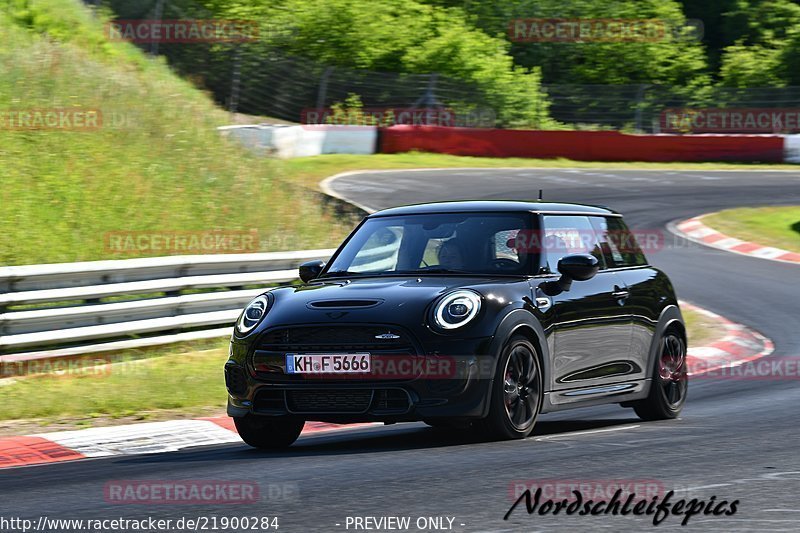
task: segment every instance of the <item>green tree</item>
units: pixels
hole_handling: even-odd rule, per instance
[[[651,41],[637,42],[514,42],[511,51],[517,65],[528,68],[541,68],[544,83],[551,84],[660,84],[687,87],[692,91],[709,83],[704,50],[700,42],[691,37],[680,3],[673,0],[509,0],[501,2],[480,2],[476,0],[428,0],[431,4],[461,7],[473,16],[472,21],[491,35],[502,35],[511,40],[514,36],[510,23],[517,19],[557,18],[568,19],[657,19],[667,30],[663,36]]]
[[[269,22],[272,27],[281,28],[282,32],[269,32],[264,36],[271,46],[291,56],[308,58],[322,64],[341,67],[414,74],[433,73],[465,82],[465,86],[474,88],[481,102],[494,110],[501,125],[513,127],[522,126],[553,126],[547,115],[546,100],[540,88],[541,76],[538,68],[515,65],[509,52],[510,44],[503,39],[491,36],[473,26],[471,18],[460,9],[427,5],[413,0],[329,0],[323,3],[304,0],[281,0],[268,6],[257,0],[241,0],[234,2],[207,1],[203,5],[221,16],[256,19]]]
[[[725,48],[720,69],[721,85],[728,87],[742,88],[757,87],[780,87],[786,85],[782,60],[782,54],[780,48],[757,45],[744,46],[741,42]]]
[[[728,27],[727,36],[736,38],[735,42],[723,48],[721,53],[719,77],[721,86],[741,88],[750,87],[777,87],[800,83],[800,77],[797,73],[798,35],[800,28],[800,5],[789,0],[739,0],[735,10],[728,12]]]

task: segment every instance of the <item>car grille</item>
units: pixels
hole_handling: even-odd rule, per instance
[[[225,365],[225,372],[224,372],[227,389],[232,393],[237,395],[241,395],[245,393],[247,389],[247,383],[244,371],[241,367],[231,364]]]
[[[284,351],[288,352],[297,351],[332,350],[340,351],[355,350],[384,350],[388,348],[413,350],[413,343],[409,334],[399,328],[388,326],[303,326],[295,327],[279,328],[266,332],[260,340],[259,349],[274,351]],[[375,338],[386,334],[397,336],[399,338]]]
[[[409,406],[409,400],[408,396],[404,391],[397,389],[382,389],[375,391],[372,407],[374,411],[387,412],[404,412],[408,410]]]
[[[353,325],[341,326],[300,326],[279,328],[265,332],[256,344],[256,348],[251,356],[251,364],[257,376],[267,378],[272,381],[295,382],[307,381],[312,378],[315,382],[324,381],[328,378],[310,377],[298,374],[290,375],[285,373],[285,354],[290,353],[369,353],[376,357],[400,357],[415,356],[420,353],[410,334],[401,328],[392,326],[370,325],[359,326]],[[340,382],[348,376],[336,376],[335,381]],[[408,376],[395,378],[394,381],[406,381]],[[393,380],[383,376],[382,381]]]
[[[369,412],[376,415],[397,414],[406,413],[410,408],[409,396],[404,390],[392,388],[381,388],[377,389],[366,388],[362,389],[293,389],[285,390],[267,389],[259,391],[255,398],[254,411],[266,414],[278,414],[288,412],[299,414],[361,414]]]
[[[360,413],[368,411],[373,395],[373,391],[368,389],[362,390],[291,390],[286,392],[286,402],[289,410],[296,413]]]

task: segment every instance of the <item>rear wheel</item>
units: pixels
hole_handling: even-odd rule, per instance
[[[253,447],[263,449],[282,449],[288,447],[296,441],[304,426],[305,420],[291,417],[273,417],[250,415],[233,419],[238,433],[244,442]]]
[[[517,439],[527,437],[533,430],[542,402],[543,378],[536,349],[526,337],[516,334],[508,342],[502,352],[491,393],[489,415],[477,424],[478,430],[487,437],[498,439]]]
[[[688,388],[688,380],[686,358],[686,345],[682,337],[673,329],[664,334],[662,339],[653,379],[648,397],[633,404],[634,410],[638,416],[644,420],[654,420],[673,419],[679,416],[686,399]]]

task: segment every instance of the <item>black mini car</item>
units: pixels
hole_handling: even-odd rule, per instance
[[[524,438],[531,433],[539,413],[609,403],[630,407],[644,420],[678,417],[687,393],[686,330],[671,282],[663,272],[651,267],[619,214],[602,207],[536,202],[478,201],[436,203],[387,209],[366,217],[327,263],[315,260],[299,267],[303,285],[275,288],[252,300],[236,323],[225,370],[229,413],[245,443],[262,448],[286,447],[295,441],[307,420],[341,423],[423,421],[433,426],[465,428],[491,438]]]

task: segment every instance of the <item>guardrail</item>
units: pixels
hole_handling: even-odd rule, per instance
[[[298,264],[310,260],[328,258],[335,250],[333,249],[267,253],[181,256],[8,267],[0,267],[0,355],[0,361],[50,357],[173,342],[229,334],[231,325],[247,302],[267,287],[296,280]],[[171,335],[152,336],[166,331]]]

